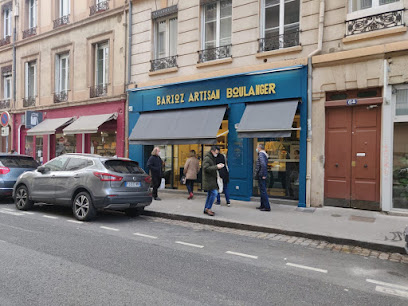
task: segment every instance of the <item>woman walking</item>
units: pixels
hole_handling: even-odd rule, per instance
[[[183,174],[185,175],[186,179],[186,186],[189,193],[189,195],[188,200],[192,199],[194,195],[193,194],[194,184],[197,179],[197,175],[200,169],[199,162],[198,158],[197,160],[195,149],[190,151],[190,156],[187,160],[184,166]]]
[[[162,161],[160,157],[160,149],[159,147],[155,147],[152,152],[150,157],[147,162],[147,167],[149,170],[150,174],[152,178],[152,184],[153,190],[152,195],[154,199],[158,201],[161,200],[158,196],[158,189],[160,185],[161,181],[162,173]]]

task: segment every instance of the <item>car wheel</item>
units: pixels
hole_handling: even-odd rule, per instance
[[[79,192],[75,197],[73,203],[73,213],[76,219],[82,221],[88,221],[92,219],[96,216],[96,210],[93,205],[91,197],[88,192]]]
[[[129,208],[125,210],[125,214],[130,217],[134,217],[138,216],[142,214],[144,210],[144,207],[141,207],[137,208]]]
[[[22,185],[18,187],[15,194],[15,204],[17,209],[22,210],[28,210],[32,208],[34,204],[34,202],[33,201],[29,199],[29,195],[27,187],[23,185]]]

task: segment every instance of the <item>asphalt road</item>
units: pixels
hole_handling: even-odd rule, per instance
[[[204,226],[180,226],[177,222],[149,217],[130,218],[120,213],[103,213],[94,222],[86,223],[75,221],[69,209],[42,205],[27,213],[18,211],[10,204],[0,202],[0,305],[215,305],[408,305],[408,265],[350,254],[344,254],[277,241],[267,240],[210,230]]]

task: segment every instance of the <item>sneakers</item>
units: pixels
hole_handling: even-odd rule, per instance
[[[158,201],[162,201],[161,200],[159,197],[155,197],[154,200]]]
[[[227,205],[229,208],[231,205],[231,204],[228,200]]]
[[[189,194],[189,197],[187,198],[188,200],[192,199],[194,195],[193,194],[191,191]]]

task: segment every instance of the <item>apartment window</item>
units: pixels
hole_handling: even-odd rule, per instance
[[[37,25],[37,0],[28,0],[28,26],[31,30],[31,28],[35,28]]]
[[[70,0],[57,0],[58,2],[58,7],[57,5],[58,13],[58,18],[53,21],[54,25],[54,29],[58,27],[69,23],[70,7]]]
[[[202,44],[205,48],[199,54],[199,62],[223,58],[231,56],[231,50],[232,6],[232,0],[222,0],[203,5],[203,33]]]
[[[56,55],[55,68],[55,85],[54,102],[62,102],[67,101],[69,85],[69,53],[60,54]]]
[[[375,8],[379,7],[383,5],[399,2],[399,0],[352,0],[351,3],[351,10],[352,12],[371,8]]]
[[[90,7],[90,16],[94,15],[94,14],[105,11],[109,9],[109,1],[107,0],[95,0],[95,4],[94,5]]]
[[[109,81],[109,45],[108,41],[103,43],[99,43],[95,45],[95,68],[94,87],[91,87],[91,97],[96,97],[106,95],[107,91],[107,85]]]
[[[259,52],[268,51],[291,47],[299,45],[299,27],[300,5],[300,0],[264,0],[263,4],[261,26],[262,24],[262,38],[260,39]]]
[[[30,62],[26,62],[25,65],[25,98],[35,98],[37,93],[36,87],[36,83],[37,67],[36,61],[32,61]]]
[[[12,77],[11,73],[9,73],[4,75],[3,76],[3,96],[4,100],[10,100],[11,98],[11,91]]]
[[[12,14],[11,7],[9,8],[5,8],[3,12],[3,37],[5,38],[9,36],[11,36],[11,28]]]

